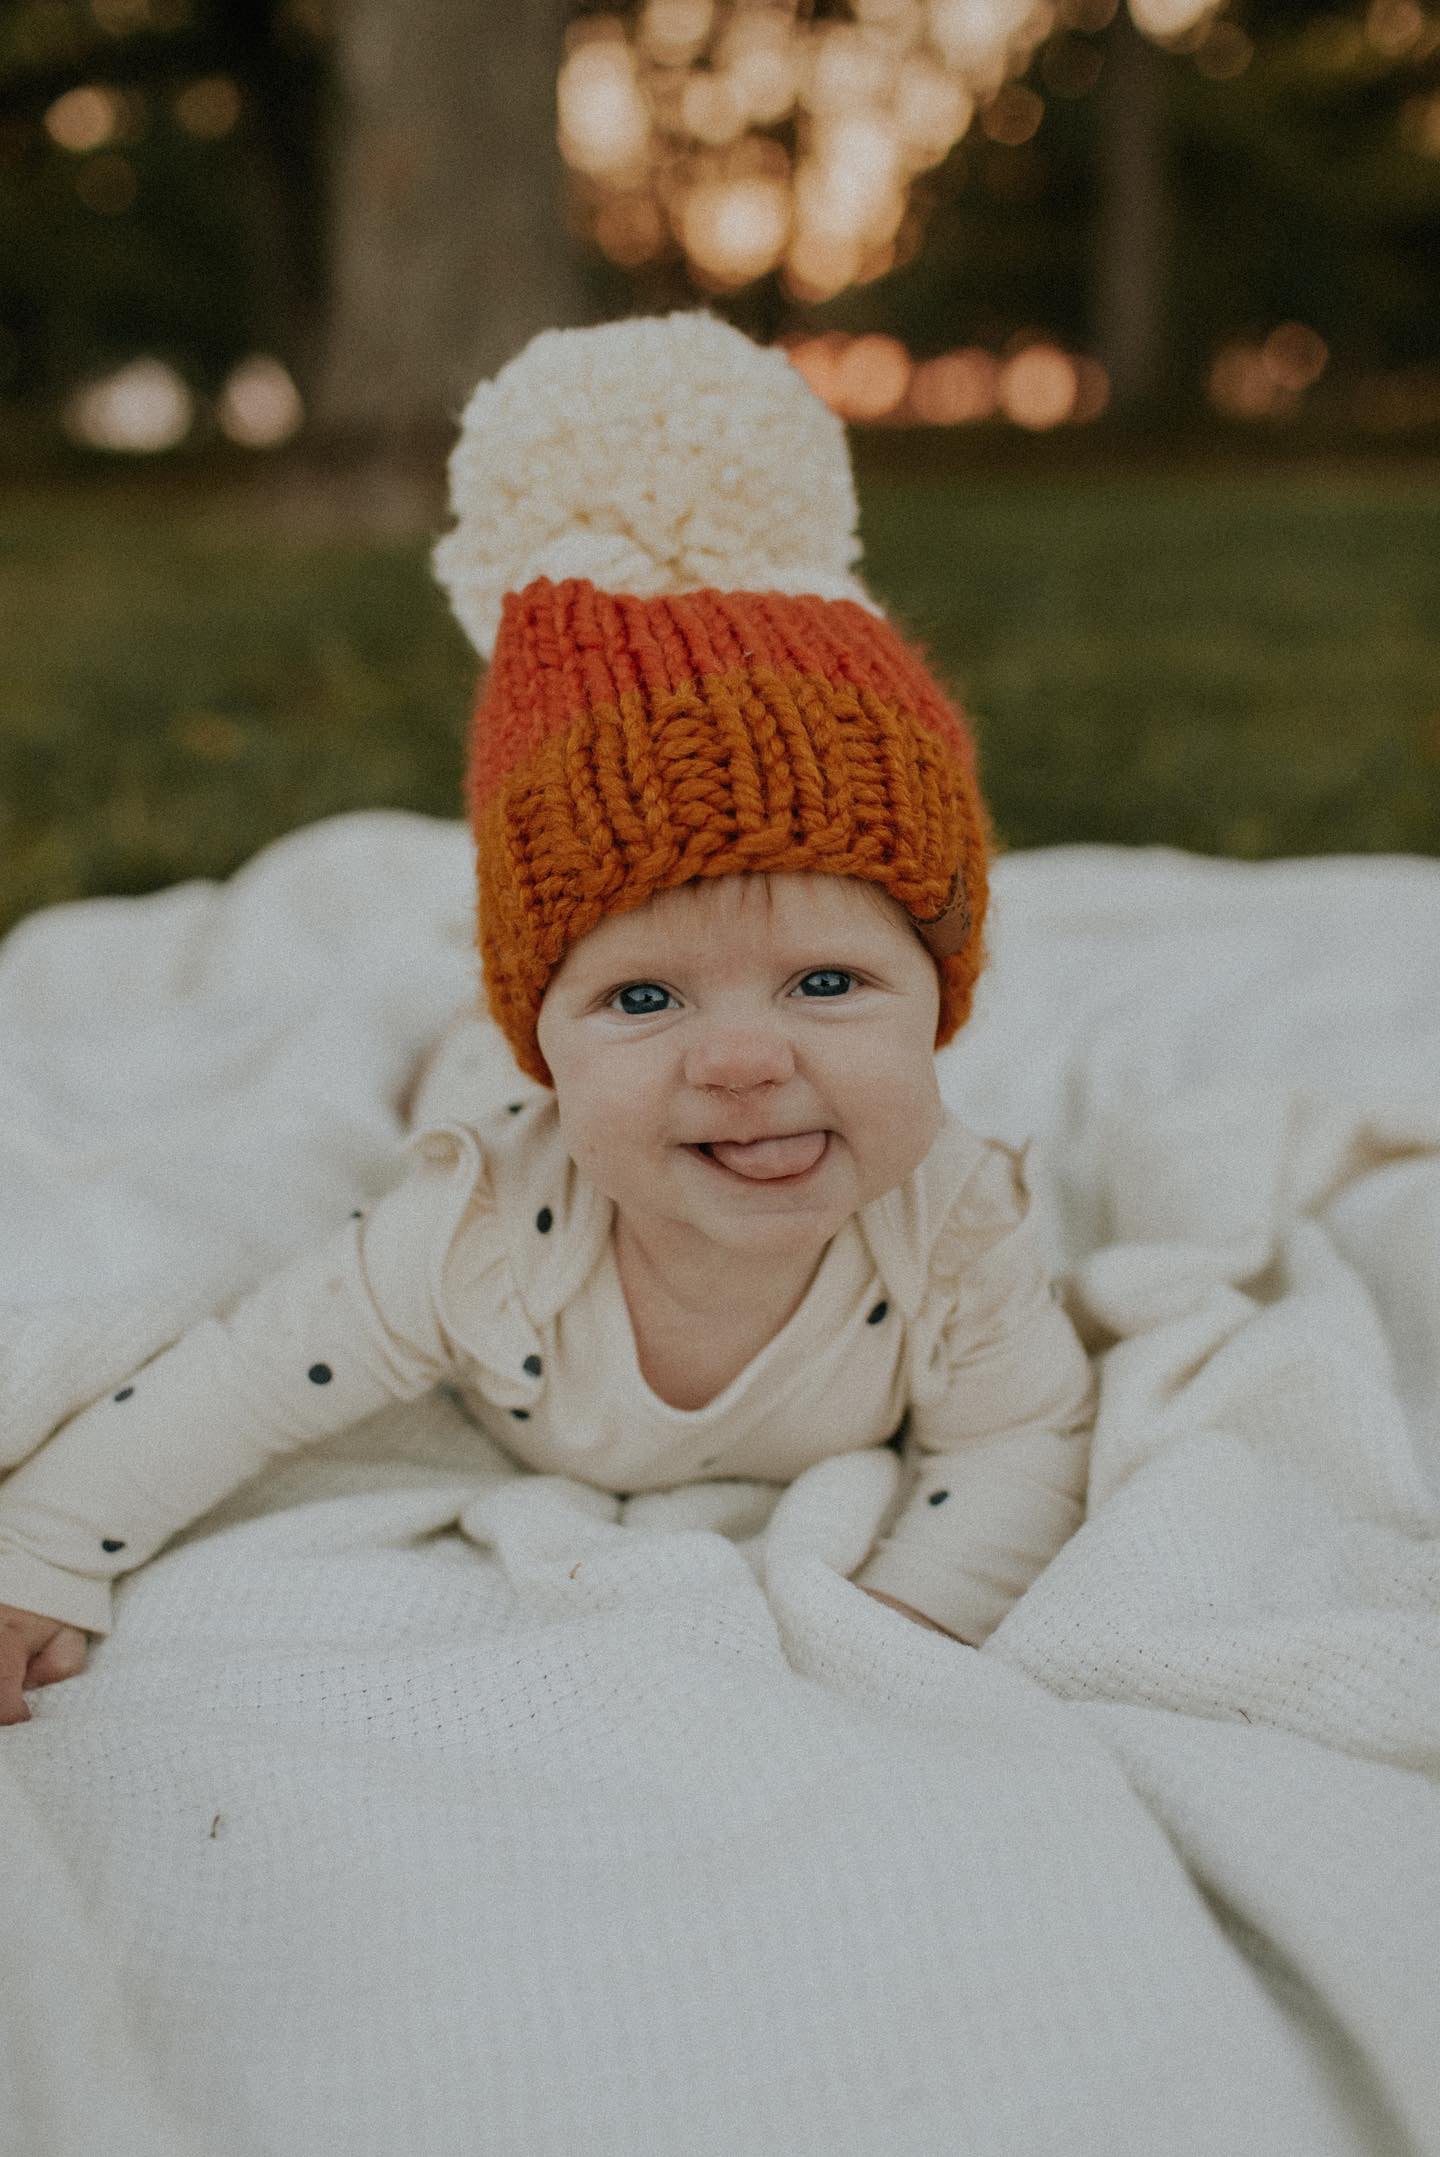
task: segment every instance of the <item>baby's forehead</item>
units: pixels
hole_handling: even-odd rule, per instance
[[[841,929],[881,939],[903,925],[901,910],[882,887],[864,880],[815,874],[731,875],[698,879],[654,895],[636,907],[606,916],[576,948],[591,944],[597,954],[641,953],[655,949],[695,951],[752,944],[765,949],[808,946],[817,936]]]
[[[845,919],[878,919],[901,911],[882,886],[866,879],[809,872],[758,872],[699,877],[652,895],[637,908],[607,917],[614,922],[689,932],[700,929],[714,934],[727,926],[750,928],[772,924],[784,928]]]
[[[772,877],[777,889],[769,901],[761,895],[758,875],[747,892],[724,890],[728,878],[711,880],[717,889],[713,904],[709,888],[678,887],[636,907],[606,914],[589,931],[567,945],[545,987],[537,1023],[545,1027],[580,1015],[590,1003],[626,981],[663,980],[677,986],[714,988],[759,982],[774,990],[777,981],[816,968],[840,968],[906,993],[919,993],[935,981],[935,969],[904,909],[885,888],[853,879],[798,874]]]

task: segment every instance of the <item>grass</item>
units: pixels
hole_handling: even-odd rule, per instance
[[[870,586],[966,704],[980,741],[982,776],[1003,845],[1019,848],[1095,839],[1257,859],[1332,852],[1440,854],[1440,478],[1376,469],[932,470],[856,446]],[[428,569],[428,533],[381,536],[323,512],[262,514],[251,494],[185,480],[105,480],[0,494],[0,934],[33,908],[92,894],[145,892],[188,877],[222,878],[280,834],[340,811],[379,805],[459,816],[463,746],[476,669]]]
[[[984,781],[1004,841],[1017,848],[1086,839],[1259,859],[1343,851],[1440,854],[1440,487],[1287,472],[1258,476],[1150,475],[1030,484],[920,482],[881,490],[868,501],[867,537],[878,596],[924,640],[977,719]]]

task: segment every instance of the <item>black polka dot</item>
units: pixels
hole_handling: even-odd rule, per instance
[[[333,1372],[330,1366],[324,1363],[316,1363],[309,1368],[308,1375],[310,1381],[318,1385],[328,1384],[333,1379]]]
[[[351,1214],[350,1218],[355,1219],[363,1218],[363,1209],[355,1209]]]
[[[517,1420],[529,1420],[530,1412],[519,1408],[511,1410],[512,1417]]]
[[[943,1502],[948,1498],[949,1494],[948,1490],[941,1490],[930,1494],[928,1501],[932,1506]]]
[[[867,1323],[874,1325],[880,1323],[888,1313],[888,1303],[882,1300],[873,1307],[867,1316]]]
[[[102,1539],[101,1548],[107,1552],[115,1552],[121,1550],[126,1546],[123,1540]]]
[[[121,1402],[133,1396],[134,1391],[134,1386],[126,1386],[118,1391],[113,1397],[115,1402]]]
[[[540,1233],[548,1233],[553,1224],[553,1212],[546,1206],[537,1214],[535,1224]]]
[[[542,1372],[542,1360],[538,1355],[532,1354],[525,1359],[523,1367],[527,1374],[538,1377]]]
[[[518,1102],[507,1103],[508,1112],[512,1114],[519,1113],[524,1103]]]

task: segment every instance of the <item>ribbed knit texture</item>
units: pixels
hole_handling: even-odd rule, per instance
[[[552,1083],[534,1032],[547,982],[569,947],[608,913],[625,911],[689,879],[730,873],[804,871],[867,879],[885,888],[916,919],[941,912],[958,869],[969,911],[968,937],[956,955],[936,961],[941,991],[935,1045],[944,1046],[967,1019],[982,958],[990,835],[971,734],[922,661],[888,623],[854,602],[780,593],[699,591],[644,599],[600,591],[587,579],[537,580],[504,598],[494,657],[473,716],[466,793],[477,853],[478,935],[490,1008],[527,1076]]]

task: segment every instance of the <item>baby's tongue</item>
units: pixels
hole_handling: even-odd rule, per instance
[[[784,1138],[775,1138],[746,1143],[715,1141],[711,1148],[713,1156],[729,1169],[754,1180],[767,1180],[804,1172],[818,1161],[826,1142],[824,1131],[813,1131]]]

